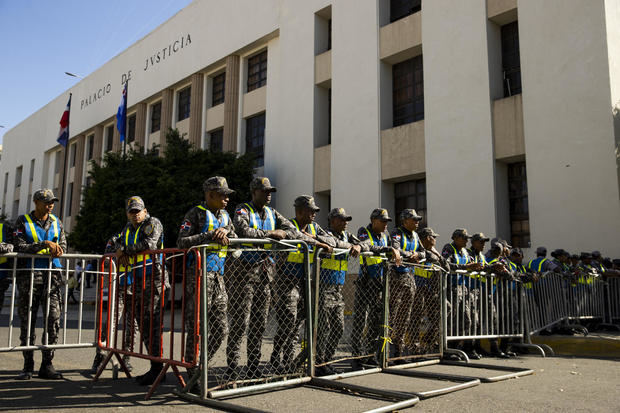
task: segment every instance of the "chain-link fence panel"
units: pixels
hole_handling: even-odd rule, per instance
[[[388,353],[388,361],[394,361],[400,363],[417,358],[441,357],[441,338],[440,334],[441,316],[441,271],[428,267],[416,265],[406,265],[398,267],[392,266],[389,276],[389,332],[392,351]]]
[[[235,387],[248,386],[307,375],[308,367],[308,350],[307,317],[310,286],[308,274],[312,256],[305,243],[294,241],[278,242],[259,240],[241,240],[227,247],[223,272],[215,271],[209,264],[214,255],[213,251],[203,250],[202,254],[207,284],[207,341],[201,348],[207,348],[206,374],[208,391],[213,392]]]

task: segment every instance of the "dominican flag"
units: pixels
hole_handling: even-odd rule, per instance
[[[121,100],[116,116],[117,126],[120,136],[120,142],[124,142],[126,133],[127,107],[127,82],[123,85]]]
[[[69,136],[69,122],[70,114],[71,98],[71,94],[65,110],[61,118],[60,122],[60,128],[58,137],[57,142],[64,147],[66,147],[68,142]]]

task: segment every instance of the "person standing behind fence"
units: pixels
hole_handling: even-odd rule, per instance
[[[376,365],[379,361],[370,357],[360,358],[369,354],[376,354],[379,350],[379,340],[382,335],[381,329],[383,310],[383,287],[384,265],[382,258],[377,256],[369,257],[361,256],[360,261],[360,273],[356,283],[354,302],[353,326],[351,336],[354,358],[351,365],[355,369],[361,369],[363,363]],[[383,253],[391,253],[397,266],[402,264],[399,250],[391,247],[387,230],[388,222],[392,221],[386,209],[379,208],[372,211],[370,218],[371,223],[367,226],[359,228],[357,236],[371,253],[377,255]]]
[[[261,355],[262,339],[265,330],[271,299],[271,283],[274,277],[275,262],[271,254],[264,252],[249,251],[243,253],[239,258],[231,262],[230,269],[227,269],[227,290],[229,297],[228,313],[229,311],[230,330],[227,345],[227,365],[226,378],[233,380],[238,377],[237,367],[240,357],[240,349],[243,336],[247,329],[247,359],[248,375],[258,376]],[[236,234],[242,238],[266,239],[281,240],[286,238],[293,239],[300,235],[291,222],[274,209],[268,206],[271,201],[271,193],[277,191],[266,177],[255,177],[250,184],[252,201],[237,205],[233,221]],[[264,249],[270,249],[272,245],[266,244]]]
[[[355,259],[361,252],[369,249],[366,245],[360,245],[360,241],[355,235],[346,231],[348,222],[353,218],[342,208],[333,208],[328,215],[328,233],[337,240],[336,248],[349,249],[348,253],[334,254],[321,260],[319,296],[319,316],[316,349],[316,360],[317,364],[327,363],[334,357],[338,344],[344,332],[345,323],[344,318],[345,303],[342,291],[348,269],[348,263],[349,255]],[[318,376],[333,374],[337,372],[328,364],[315,369]]]
[[[163,248],[163,227],[159,219],[150,216],[141,197],[132,195],[125,203],[128,222],[115,241],[117,263],[120,276],[125,278],[125,282],[132,285],[134,296],[134,306],[129,302],[125,303],[125,314],[129,316],[133,315],[141,330],[142,339],[147,350],[151,356],[160,357],[160,343],[161,339],[160,324],[160,301],[164,292],[162,286],[163,269],[159,254],[143,254],[144,251],[159,249]],[[151,366],[148,372],[135,378],[140,385],[149,385],[153,383],[164,366],[161,362],[151,361]],[[149,323],[152,317],[152,329]],[[142,300],[143,307],[139,308]],[[142,280],[144,274],[146,279]],[[151,280],[153,287],[151,291]]]
[[[294,343],[297,331],[305,318],[304,309],[304,284],[305,278],[304,255],[300,250],[288,254],[286,262],[276,275],[275,283],[275,303],[274,307],[277,324],[277,329],[273,342],[274,346],[270,359],[270,365],[283,372],[290,371],[295,368],[293,364],[294,358]],[[328,252],[336,245],[335,239],[313,221],[320,209],[316,204],[313,197],[308,195],[302,195],[294,199],[295,217],[290,220],[300,234],[299,238],[308,242],[309,246],[310,262],[313,263],[313,253],[316,247],[322,248]]]
[[[39,306],[43,307],[43,316],[47,321],[46,329],[47,337],[42,337],[43,344],[52,345],[57,343],[60,321],[62,300],[60,290],[62,282],[62,276],[59,272],[49,271],[50,263],[48,258],[39,258],[34,260],[33,284],[28,270],[23,272],[17,276],[18,301],[18,312],[20,319],[20,342],[22,346],[35,344],[35,328]],[[52,257],[52,269],[62,268],[59,257],[66,252],[67,246],[64,229],[61,221],[51,213],[58,199],[50,189],[42,189],[34,192],[33,199],[36,208],[29,214],[18,216],[13,235],[15,250],[24,253],[48,255]],[[63,375],[54,369],[52,362],[54,355],[54,350],[42,350],[42,361],[38,376],[45,379],[61,379]],[[31,379],[34,368],[34,355],[32,350],[23,351],[24,361],[24,367],[17,379],[24,380]],[[18,269],[30,269],[33,261],[29,258],[18,261]],[[30,342],[27,342],[28,330],[29,302],[32,291],[32,301],[30,327]],[[48,281],[51,286],[48,292]],[[46,306],[49,299],[49,308]]]
[[[0,257],[0,314],[2,311],[5,293],[12,282],[12,276],[11,274],[13,266],[12,260],[5,257]],[[5,254],[13,252],[14,247],[12,243],[13,228],[9,223],[2,221],[0,224],[0,254]]]
[[[203,184],[205,201],[186,212],[177,240],[177,248],[186,249],[195,246],[207,244],[202,264],[206,266],[207,286],[208,350],[209,361],[220,347],[228,331],[227,308],[228,298],[223,277],[227,253],[226,246],[230,244],[230,238],[236,238],[233,223],[225,208],[228,204],[230,195],[235,192],[228,187],[225,177],[216,176],[208,178]],[[194,338],[196,334],[195,327],[195,311],[200,294],[196,292],[196,270],[195,259],[190,258],[191,262],[185,278],[185,321],[186,331],[185,362],[194,363],[196,354]],[[190,377],[196,372],[196,368],[188,368],[188,373]],[[199,336],[201,331],[197,324]]]
[[[394,357],[401,357],[403,348],[405,332],[408,325],[409,316],[416,325],[422,319],[418,316],[422,313],[423,300],[417,301],[418,307],[411,312],[417,287],[426,288],[426,279],[422,277],[414,277],[414,267],[405,265],[393,266],[390,277],[389,324],[392,329],[391,336],[394,346]],[[425,254],[416,231],[422,218],[414,209],[404,209],[400,215],[401,225],[393,230],[390,235],[391,246],[399,251],[404,261],[411,263],[416,263],[424,259]],[[411,337],[416,343],[418,337]],[[420,332],[419,327],[413,331]]]

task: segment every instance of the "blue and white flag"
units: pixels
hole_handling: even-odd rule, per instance
[[[124,142],[126,133],[127,109],[127,81],[123,86],[121,99],[119,107],[117,113],[116,117],[117,125],[117,129],[119,130],[120,138],[120,143]]]

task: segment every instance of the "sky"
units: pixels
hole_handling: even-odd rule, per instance
[[[0,126],[0,145],[5,133],[52,100],[79,82],[79,78],[67,76],[64,72],[69,72],[85,77],[153,30],[189,4],[190,0],[0,0]]]

